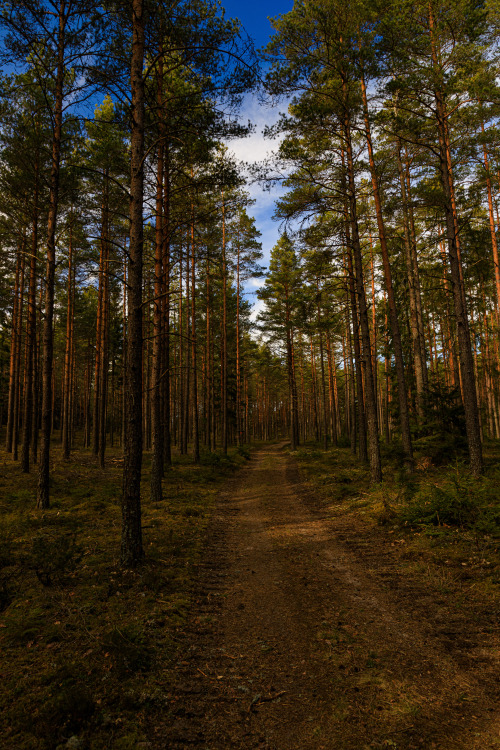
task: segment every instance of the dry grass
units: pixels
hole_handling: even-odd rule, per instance
[[[70,462],[62,462],[55,446],[52,486],[52,508],[42,513],[35,508],[36,471],[24,476],[6,453],[0,454],[0,505],[2,546],[0,553],[0,647],[2,654],[0,689],[1,701],[0,746],[21,750],[62,748],[74,734],[88,750],[137,748],[146,737],[146,729],[155,713],[169,704],[169,675],[175,667],[177,640],[185,624],[192,597],[192,586],[214,497],[222,482],[246,459],[235,451],[229,458],[206,456],[203,465],[194,467],[189,459],[178,456],[164,481],[164,503],[154,506],[149,502],[148,481],[149,457],[145,457],[143,496],[143,519],[146,560],[137,571],[122,571],[119,566],[121,468],[119,451],[110,450],[107,469],[100,471],[87,451],[75,451]]]

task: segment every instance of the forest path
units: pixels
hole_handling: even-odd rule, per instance
[[[360,750],[371,748],[458,750],[487,750],[500,747],[500,733],[498,653],[491,648],[492,626],[468,622],[459,609],[452,614],[424,585],[410,584],[388,558],[386,537],[379,531],[367,540],[359,530],[328,519],[301,484],[293,459],[278,444],[259,451],[233,481],[218,504],[200,577],[198,602],[171,696],[172,713],[154,733],[154,748],[173,748],[300,750]]]

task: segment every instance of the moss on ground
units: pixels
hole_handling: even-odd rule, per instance
[[[467,599],[488,608],[499,604],[500,596],[500,441],[489,441],[484,447],[486,469],[484,477],[477,479],[471,476],[466,463],[455,458],[447,465],[436,466],[424,453],[416,452],[416,470],[412,475],[405,472],[397,445],[382,446],[384,481],[378,485],[370,485],[368,471],[347,448],[332,448],[327,451],[320,450],[317,444],[307,444],[294,453],[301,476],[322,508],[340,527],[348,525],[350,530],[365,536],[376,534],[383,537],[388,548],[396,548],[401,571],[418,576],[443,593],[452,594],[456,606]]]
[[[153,506],[149,501],[149,456],[145,454],[143,492],[144,564],[134,571],[124,571],[119,567],[121,463],[119,450],[109,449],[106,470],[99,470],[88,451],[74,451],[70,462],[61,461],[58,446],[53,446],[52,509],[42,512],[35,509],[36,470],[25,476],[6,453],[0,454],[0,534],[3,541],[0,550],[0,621],[1,679],[0,746],[25,750],[49,750],[64,746],[75,734],[84,749],[137,748],[147,737],[147,729],[157,711],[164,711],[169,702],[170,676],[175,667],[178,638],[186,624],[197,565],[203,548],[205,533],[216,494],[229,475],[246,461],[247,451],[231,451],[228,457],[207,453],[196,467],[189,458],[177,455],[163,482],[164,502]]]

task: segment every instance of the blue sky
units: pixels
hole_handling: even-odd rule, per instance
[[[221,0],[227,16],[238,18],[249,35],[253,38],[256,48],[265,47],[273,31],[268,17],[273,17],[286,13],[292,9],[294,0],[253,0],[249,2],[241,2],[241,0]],[[242,113],[243,121],[250,119],[256,127],[255,131],[249,138],[232,141],[228,146],[229,150],[234,152],[237,158],[249,162],[263,159],[276,145],[262,137],[262,131],[265,125],[275,123],[284,105],[273,108],[264,107],[258,100],[257,96],[250,96],[246,98]],[[272,220],[275,200],[281,191],[278,187],[269,192],[265,191],[257,184],[248,185],[248,191],[256,202],[248,211],[255,217],[256,225],[262,234],[261,238],[264,256],[263,264],[267,265],[270,252],[279,236],[279,223]],[[261,285],[262,280],[251,280],[245,291],[250,295],[249,300],[252,301],[252,290]],[[259,303],[257,303],[254,314],[258,313]]]
[[[286,13],[292,9],[294,0],[254,0],[243,2],[240,0],[222,0],[222,4],[225,9],[228,16],[239,18],[248,33],[254,40],[257,47],[263,47],[267,42],[272,30],[268,17],[274,17]]]

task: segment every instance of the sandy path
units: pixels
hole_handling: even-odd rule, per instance
[[[200,580],[199,602],[183,660],[178,664],[176,685],[171,697],[172,711],[164,725],[157,728],[153,745],[159,748],[251,749],[296,750],[387,748],[436,748],[440,750],[488,750],[500,747],[499,680],[494,652],[478,639],[481,631],[458,621],[443,623],[442,603],[431,599],[424,589],[408,588],[400,573],[383,564],[385,549],[375,550],[376,540],[365,548],[360,541],[351,545],[356,530],[338,529],[307,499],[290,457],[278,446],[259,451],[233,482],[218,507]]]

